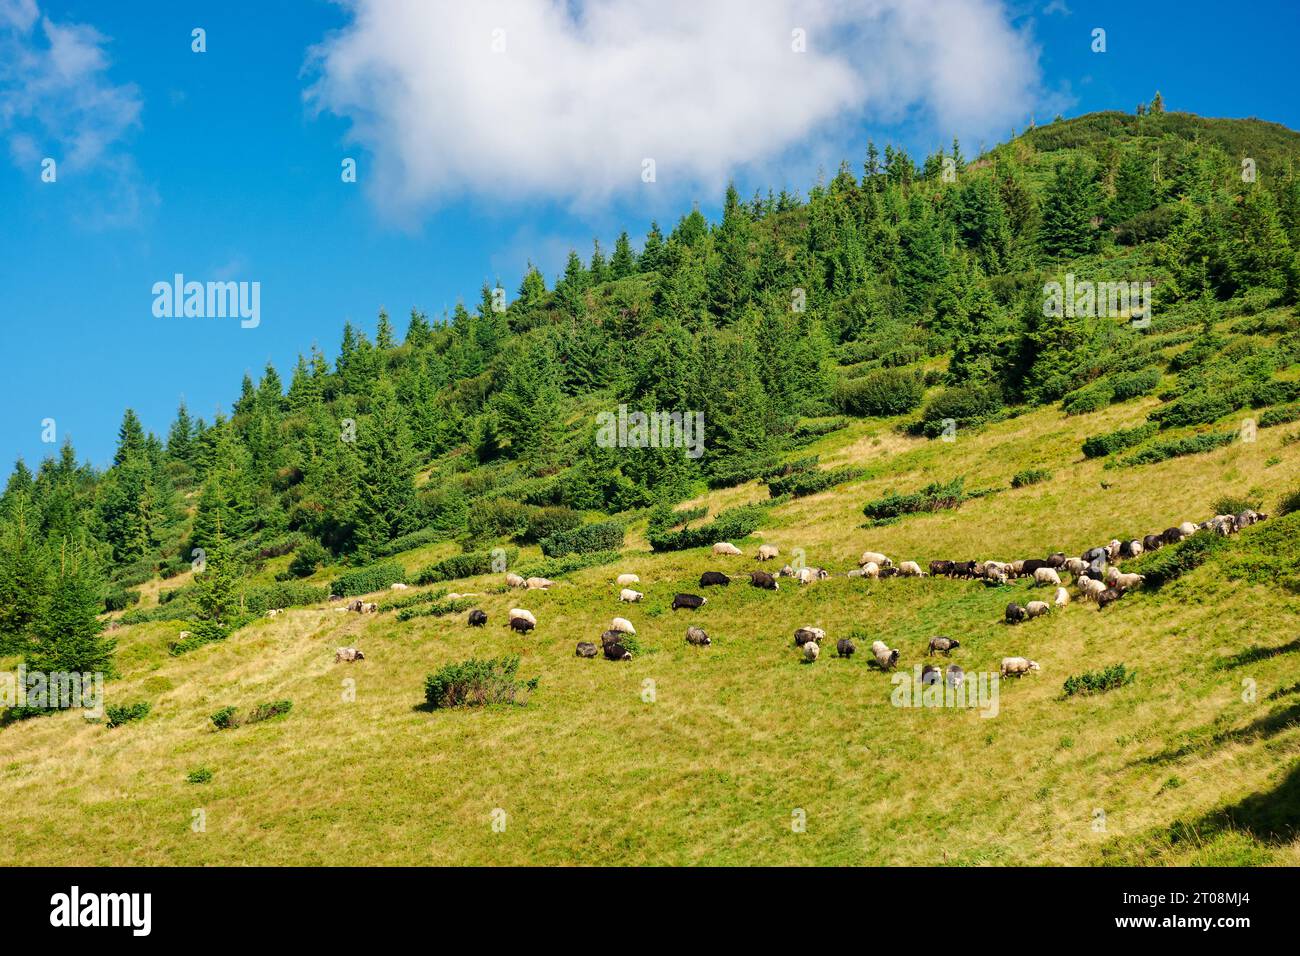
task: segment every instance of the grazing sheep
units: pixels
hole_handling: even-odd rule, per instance
[[[860,569],[864,578],[878,579],[880,574],[880,567],[874,562],[868,562]]]
[[[945,656],[949,656],[952,650],[961,647],[960,642],[948,637],[942,636],[935,636],[929,640],[927,656],[931,656],[936,652],[941,652]]]
[[[617,630],[607,630],[602,633],[601,638],[602,646],[607,644],[621,642],[625,633]]]
[[[639,602],[644,599],[644,594],[629,588],[623,588],[620,593],[619,598],[620,602],[634,603]]]
[[[820,652],[820,647],[815,641],[809,641],[803,645],[803,654],[805,662],[810,663],[814,662],[818,659]]]
[[[952,576],[954,569],[954,562],[947,560],[933,560],[929,562],[929,572],[931,576]]]
[[[674,596],[671,607],[675,610],[683,608],[690,609],[698,609],[707,602],[707,599],[701,596],[685,593],[679,593]]]
[[[921,577],[925,575],[918,563],[914,561],[905,561],[900,564],[898,569],[900,576],[913,577]]]
[[[1120,556],[1126,558],[1134,558],[1140,556],[1144,551],[1142,541],[1134,539],[1122,543],[1120,549]]]
[[[1063,607],[1070,603],[1070,597],[1068,591],[1063,587],[1059,587],[1055,593],[1054,604],[1057,607]]]
[[[1155,534],[1147,534],[1142,540],[1144,551],[1154,551],[1159,549],[1164,543],[1161,535]]]
[[[1046,567],[1040,567],[1033,572],[1035,586],[1054,586],[1059,587],[1062,582],[1056,570]]]
[[[787,564],[782,567],[777,573],[777,577],[791,577],[795,576],[795,570],[791,565]]]
[[[378,613],[379,607],[376,602],[363,602],[359,610],[364,614]]]
[[[524,578],[516,573],[510,572],[505,575],[505,580],[508,587],[513,588],[521,588],[526,587],[526,582]]]
[[[1053,569],[1059,569],[1065,564],[1067,557],[1064,552],[1055,552],[1047,558],[1047,566]]]
[[[1048,561],[1044,559],[1028,559],[1021,562],[1021,568],[1020,572],[1022,576],[1033,576],[1041,569],[1050,569]]]
[[[639,575],[629,573],[619,574],[616,580],[616,585],[621,588],[640,583]]]
[[[801,646],[810,641],[819,643],[825,640],[825,633],[823,629],[812,627],[800,627],[794,633],[794,641],[796,646]]]
[[[576,656],[583,658],[596,658],[598,651],[594,643],[583,641],[579,641],[576,646]]]
[[[730,584],[730,577],[722,572],[712,571],[706,571],[701,575],[699,583],[700,587],[717,586],[725,586]]]
[[[1062,566],[1076,579],[1085,574],[1087,570],[1087,563],[1083,560],[1079,558],[1069,558]]]
[[[685,638],[687,643],[696,646],[709,646],[711,643],[709,636],[703,629],[692,626],[687,629]]]
[[[872,652],[878,666],[884,670],[891,670],[897,663],[901,653],[896,649],[891,649],[882,641],[878,640],[873,642],[872,647]]]
[[[610,630],[633,635],[637,633],[630,621],[620,617],[616,617],[611,620]]]
[[[849,659],[856,651],[856,645],[850,638],[842,638],[837,641],[837,655],[842,658]]]
[[[864,577],[864,571],[860,568],[854,568],[856,569],[851,569],[846,573],[846,577],[851,578]]]
[[[474,609],[470,611],[468,618],[468,625],[476,627],[482,627],[486,625],[488,621],[488,617],[485,611],[481,609]]]
[[[775,591],[779,589],[779,583],[774,576],[766,572],[759,572],[757,571],[750,574],[750,582],[752,586]]]
[[[805,567],[798,570],[794,575],[799,584],[803,585],[812,583],[819,580],[824,580],[829,577],[829,572],[822,568]]]
[[[1100,581],[1089,578],[1086,575],[1079,578],[1076,582],[1086,599],[1096,601],[1098,595],[1106,589],[1105,585]]]
[[[1123,596],[1123,592],[1112,588],[1104,588],[1098,595],[1096,599],[1099,609],[1103,609],[1118,600]]]
[[[1010,572],[1013,577],[1019,577],[1025,573],[1024,568],[1025,561],[1022,559],[1012,561],[1010,565]]]
[[[364,653],[353,647],[336,648],[335,663],[346,662],[353,662],[365,659]]]
[[[525,583],[527,589],[533,589],[548,590],[556,583],[543,577],[529,577]]]
[[[1048,614],[1051,609],[1050,605],[1043,601],[1031,601],[1025,607],[1027,616],[1031,619]]]
[[[1122,544],[1118,539],[1113,539],[1104,547],[1107,553],[1108,559],[1112,561],[1116,560],[1119,556]]]
[[[1014,602],[1010,602],[1005,609],[1005,619],[1008,624],[1023,622],[1028,619],[1028,613],[1026,608]]]
[[[352,612],[361,613],[363,602],[359,598],[348,603],[347,610]]]
[[[1040,667],[1037,662],[1021,657],[1006,657],[1002,659],[1000,672],[1002,677],[1014,676],[1019,677],[1032,671],[1039,671]]]
[[[508,613],[508,620],[512,621],[516,619],[526,620],[535,627],[537,622],[533,613],[527,609],[515,608],[511,608]]]
[[[603,648],[604,656],[611,661],[626,661],[632,659],[632,654],[624,645],[618,642],[606,643]]]
[[[956,577],[969,578],[977,576],[976,573],[977,562],[971,561],[965,561],[961,562],[954,562],[952,572],[952,576]]]
[[[764,544],[759,547],[756,557],[759,562],[770,560],[778,557],[780,553],[778,548],[774,545]]]
[[[737,556],[742,554],[741,550],[726,541],[713,544],[712,553],[716,555]]]
[[[964,671],[958,664],[950,664],[946,671],[946,679],[948,686],[955,688],[960,686],[964,681]]]
[[[536,623],[525,618],[517,617],[509,619],[509,627],[514,630],[522,633],[526,633],[536,628]]]
[[[390,590],[395,591],[402,591],[408,589],[409,585],[403,582],[395,582],[390,585]]]
[[[861,556],[858,563],[862,566],[868,563],[875,563],[879,568],[892,567],[892,561],[882,553],[869,551],[865,551]]]
[[[1179,531],[1182,533],[1183,537],[1188,537],[1195,533],[1198,529],[1196,525],[1189,521],[1183,521],[1178,527]]]
[[[1132,590],[1140,587],[1144,581],[1144,577],[1136,573],[1122,573],[1112,567],[1107,576],[1107,583],[1112,589],[1121,590]]]
[[[1166,529],[1161,535],[1162,542],[1167,545],[1175,544],[1182,540],[1185,536],[1179,527],[1171,527]]]
[[[927,686],[931,686],[940,684],[942,680],[942,673],[936,665],[927,664],[922,668],[921,681],[922,685]]]
[[[453,592],[445,595],[445,599],[449,601],[459,600],[459,599],[477,596],[477,593],[473,592],[461,593]]]
[[[882,579],[887,579],[898,575],[899,573],[898,569],[892,566],[887,567],[880,568],[879,577]]]
[[[271,608],[266,613],[266,618],[272,618],[277,617],[280,613],[280,609]]]

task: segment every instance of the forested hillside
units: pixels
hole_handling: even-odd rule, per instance
[[[914,437],[978,427],[1054,402],[1076,415],[1149,394],[1159,397],[1144,428],[1096,437],[1089,455],[1124,450],[1139,462],[1217,447],[1244,417],[1262,425],[1294,419],[1300,339],[1293,307],[1300,289],[1300,136],[1276,125],[1166,113],[1158,98],[1136,114],[1100,113],[1038,127],[972,160],[957,142],[917,164],[906,152],[868,145],[862,165],[846,164],[807,193],[742,196],[728,189],[720,222],[692,211],[670,226],[573,254],[554,284],[532,267],[512,296],[485,282],[475,303],[440,317],[412,309],[402,334],[383,311],[372,335],[347,324],[334,360],[314,345],[284,377],[269,364],[257,382],[247,375],[228,414],[198,419],[182,404],[166,436],[152,434],[126,409],[112,466],[102,472],[79,462],[72,445],[34,471],[18,461],[0,502],[0,642],[35,665],[112,669],[112,644],[95,615],[125,609],[121,624],[170,618],[192,623],[184,650],[228,635],[262,609],[321,600],[321,583],[372,568],[347,589],[383,580],[383,558],[447,541],[471,555],[543,542],[553,572],[609,559],[624,545],[623,528],[647,518],[646,537],[657,551],[698,543],[687,532],[704,514],[667,510],[700,492],[765,479],[775,503],[862,476],[855,462],[828,472],[797,450],[857,419],[883,416]],[[598,446],[594,417],[622,403],[635,409],[703,412],[703,453]],[[1152,319],[1044,315],[1044,286],[1067,275],[1090,281],[1153,282]],[[722,515],[714,536],[742,537],[763,522],[763,509],[751,506]]]

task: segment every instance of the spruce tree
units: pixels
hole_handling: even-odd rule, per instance
[[[101,636],[104,625],[98,616],[103,607],[104,579],[91,550],[84,542],[70,543],[65,541],[60,545],[50,595],[31,627],[35,642],[27,657],[28,670],[48,673],[63,672],[102,673],[106,678],[116,676],[113,657],[117,641]]]
[[[634,274],[637,269],[636,257],[631,247],[628,232],[622,231],[616,241],[615,249],[610,262],[610,277],[616,280],[626,278]]]
[[[1039,235],[1040,246],[1047,255],[1057,260],[1073,258],[1092,251],[1096,242],[1096,235],[1091,221],[1096,209],[1095,189],[1091,175],[1084,161],[1076,159],[1060,166],[1044,200]]]
[[[414,484],[416,461],[404,411],[398,403],[393,385],[385,380],[380,382],[374,394],[370,416],[359,424],[356,443],[359,462],[355,537],[356,551],[363,560],[372,559],[382,545],[415,529],[418,524],[418,506]]]

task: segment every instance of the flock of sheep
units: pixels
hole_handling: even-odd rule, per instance
[[[865,551],[847,577],[882,578],[941,576],[979,580],[994,587],[1018,578],[1032,578],[1035,587],[1055,587],[1054,600],[1007,604],[1005,622],[1015,624],[1042,616],[1072,600],[1060,576],[1069,573],[1080,596],[1104,608],[1144,583],[1143,575],[1122,572],[1115,563],[1180,541],[1202,529],[1227,536],[1268,517],[1251,509],[1236,515],[1219,515],[1198,524],[1186,522],[1140,539],[1114,539],[1071,558],[1061,551],[1042,559],[964,561],[932,560],[927,573],[915,560],[895,563],[881,552]],[[614,617],[600,637],[600,648],[592,641],[578,641],[575,655],[591,659],[601,653],[612,662],[632,659],[626,637],[637,635],[633,623],[624,617]],[[749,571],[750,586],[779,591],[779,578],[788,576],[803,586],[832,576],[825,568],[784,566],[779,572]],[[793,641],[807,664],[817,661],[827,636],[823,629],[809,626],[796,629]],[[636,574],[626,573],[616,576],[620,603],[640,603],[646,595],[633,587],[641,582]],[[896,668],[901,652],[878,639],[870,645],[877,667],[887,671]],[[1038,663],[1019,656],[1002,658],[1000,676],[1020,676],[1040,669]],[[523,634],[538,627],[534,612],[518,607],[509,609],[507,626]],[[509,573],[504,578],[508,588],[547,591],[555,581]],[[946,635],[930,638],[927,657],[939,653],[947,656],[962,645]],[[707,597],[688,593],[676,593],[671,608],[697,610],[707,603]],[[729,585],[734,578],[722,571],[704,571],[699,580],[700,588]],[[689,626],[684,639],[692,646],[709,646],[711,641],[704,628]],[[846,637],[836,640],[836,655],[849,659],[858,650],[853,640]],[[711,550],[716,557],[740,556],[744,553],[729,542],[718,542]],[[765,543],[759,547],[755,559],[764,563],[781,556],[778,547]],[[479,628],[489,622],[485,611],[478,607],[469,612],[468,623]],[[945,678],[936,666],[925,664],[922,681],[937,681]],[[953,663],[946,671],[949,684],[962,682],[962,669]],[[357,601],[348,610],[373,611],[377,606]],[[340,649],[341,660],[361,657],[354,649]]]

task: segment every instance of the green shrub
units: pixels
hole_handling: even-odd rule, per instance
[[[201,784],[209,782],[213,777],[213,772],[209,769],[205,767],[201,767],[189,772],[186,778],[188,783],[195,784]]]
[[[263,615],[267,610],[309,605],[327,600],[331,593],[329,588],[323,585],[311,585],[301,582],[288,581],[251,588],[244,592],[243,598],[246,612],[253,615]]]
[[[380,603],[379,608],[380,613],[412,607],[441,600],[447,592],[444,587],[436,590],[406,594]]]
[[[1052,476],[1051,471],[1046,469],[1026,469],[1015,474],[1011,480],[1011,488],[1020,488],[1050,480]]]
[[[580,512],[564,506],[550,506],[539,508],[528,517],[525,529],[519,540],[524,543],[536,543],[550,537],[574,530],[583,524],[583,519]]]
[[[227,705],[209,717],[214,726],[219,730],[229,729],[238,726],[236,719],[237,708]]]
[[[765,482],[769,482],[773,479],[786,477],[797,472],[814,470],[821,459],[819,455],[808,455],[770,466],[759,471],[756,477]]]
[[[518,569],[517,573],[524,577],[543,577],[551,579],[591,567],[605,565],[613,563],[622,557],[622,552],[615,550],[576,554],[534,563]]]
[[[1259,510],[1262,506],[1261,500],[1239,495],[1224,495],[1215,500],[1211,506],[1215,515],[1236,515],[1247,510]]]
[[[1158,368],[1148,367],[1136,371],[1119,373],[1110,376],[1109,381],[1113,391],[1112,402],[1118,403],[1151,393],[1161,382],[1161,373]]]
[[[105,711],[107,719],[107,727],[112,728],[117,727],[129,722],[141,720],[149,714],[151,710],[150,703],[142,701],[128,705],[116,705],[107,707]]]
[[[139,603],[141,598],[139,591],[116,588],[111,590],[105,595],[104,608],[106,612],[118,611]]]
[[[430,544],[448,540],[449,535],[441,529],[429,528],[424,528],[391,540],[383,545],[375,552],[378,557],[389,557]]]
[[[1003,404],[1000,390],[995,386],[970,383],[944,389],[926,403],[921,420],[921,432],[930,438],[942,434],[945,420],[951,419],[959,426],[977,423],[987,420],[1001,411]]]
[[[756,455],[736,456],[711,460],[707,466],[707,475],[706,479],[708,487],[715,490],[734,487],[744,484],[769,471],[780,466],[778,459],[770,455]]]
[[[210,720],[218,730],[232,729],[281,717],[288,713],[292,707],[292,702],[287,700],[259,704],[248,716],[241,716],[235,706],[227,706],[210,716]]]
[[[1157,427],[1154,423],[1148,422],[1130,429],[1120,429],[1113,432],[1087,438],[1082,445],[1083,454],[1089,458],[1102,457],[1138,445],[1155,435]]]
[[[842,466],[834,469],[822,470],[800,471],[781,478],[772,479],[769,483],[769,495],[774,498],[787,494],[796,498],[811,495],[835,486],[861,478],[866,474],[866,469],[850,466]]]
[[[1225,393],[1204,389],[1195,389],[1150,413],[1149,419],[1159,424],[1162,429],[1167,428],[1212,423],[1231,413],[1239,406]]]
[[[1276,518],[1300,512],[1300,489],[1283,494],[1274,510]]]
[[[438,601],[422,606],[414,606],[405,608],[399,611],[397,619],[400,623],[419,617],[439,617],[468,610],[475,606],[475,600],[468,598],[460,598],[449,601]]]
[[[792,448],[803,446],[834,432],[846,428],[850,422],[845,418],[836,418],[831,420],[802,423],[796,427],[787,440],[787,445]]]
[[[485,660],[473,659],[445,665],[435,673],[427,676],[425,682],[425,699],[428,706],[434,709],[462,706],[478,706],[497,703],[524,703],[522,692],[535,690],[540,679],[536,677],[526,682],[518,680],[517,675],[520,659],[517,655]]]
[[[414,579],[416,584],[425,585],[474,576],[493,572],[494,551],[474,551],[448,557],[419,571]],[[518,549],[511,547],[498,550],[504,566],[508,567],[513,564],[518,555]]]
[[[964,478],[960,477],[947,483],[931,483],[916,493],[901,495],[892,491],[880,498],[867,503],[862,510],[866,516],[874,520],[888,520],[908,514],[957,508],[968,495],[964,491]]]
[[[396,562],[372,564],[346,574],[331,582],[330,589],[331,594],[344,597],[360,595],[387,589],[391,584],[406,581],[406,573],[403,566]]]
[[[647,538],[653,550],[658,552],[673,551],[709,546],[720,541],[733,541],[746,537],[759,527],[763,513],[762,509],[751,505],[721,511],[712,522],[694,527],[673,531],[652,524],[647,531]]]
[[[467,526],[470,537],[476,541],[485,541],[505,537],[515,538],[522,537],[527,529],[532,507],[508,498],[496,498],[476,501],[469,509]]]
[[[614,550],[622,548],[624,541],[624,526],[620,523],[611,521],[584,525],[567,531],[559,532],[540,541],[542,553],[548,557],[562,557],[570,554]]]
[[[315,539],[310,539],[299,547],[289,565],[288,570],[292,576],[300,578],[308,577],[315,573],[318,567],[329,560],[329,555],[325,548]]]
[[[920,373],[896,368],[885,368],[872,371],[860,378],[840,379],[831,398],[835,407],[844,413],[861,417],[871,416],[888,417],[910,412],[919,406],[924,395],[924,379]]]
[[[1201,530],[1177,543],[1143,555],[1129,569],[1144,576],[1144,586],[1157,589],[1198,567],[1226,546],[1228,540],[1211,530]]]
[[[1114,390],[1106,380],[1102,379],[1067,394],[1062,400],[1062,407],[1067,415],[1078,415],[1097,411],[1107,407],[1112,401],[1114,397]]]
[[[1120,460],[1122,466],[1131,466],[1154,463],[1186,455],[1208,452],[1232,443],[1237,437],[1236,431],[1222,433],[1208,433],[1154,443]]]
[[[1068,677],[1063,684],[1064,695],[1068,697],[1078,694],[1090,694],[1101,693],[1128,685],[1135,680],[1135,672],[1126,668],[1123,662],[1097,671],[1087,672],[1080,675]]]
[[[1300,404],[1294,404],[1265,409],[1258,417],[1257,425],[1261,428],[1284,424],[1300,420]]]

